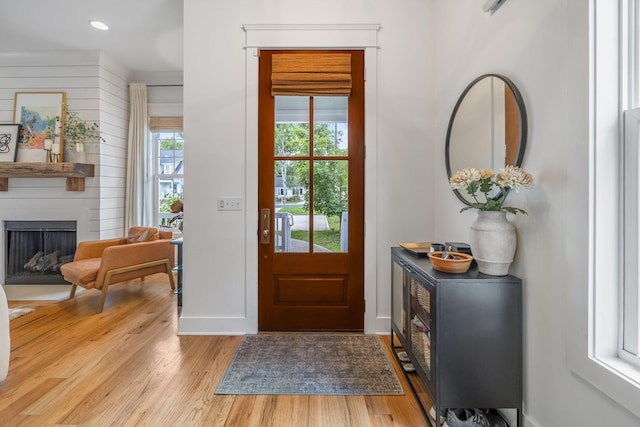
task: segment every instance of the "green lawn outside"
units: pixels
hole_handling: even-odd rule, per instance
[[[327,217],[330,229],[327,231],[315,231],[313,236],[314,240],[314,244],[324,247],[334,252],[340,252],[340,217],[337,216]],[[293,215],[307,215],[308,211],[301,206],[291,206],[280,209],[280,212],[287,212]],[[292,230],[291,235],[292,239],[295,239],[305,241],[309,241],[308,231],[302,230]]]

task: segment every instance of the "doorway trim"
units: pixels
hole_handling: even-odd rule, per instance
[[[365,231],[364,252],[365,314],[364,333],[378,333],[389,331],[389,308],[383,310],[382,315],[378,315],[377,292],[390,292],[389,278],[383,278],[378,282],[376,265],[377,253],[377,107],[377,61],[379,24],[321,25],[291,24],[287,25],[247,24],[242,27],[245,32],[246,69],[245,152],[245,191],[246,195],[245,212],[245,233],[246,297],[245,314],[257,332],[258,294],[258,246],[257,242],[258,202],[257,170],[258,166],[258,49],[361,49],[365,51],[365,144],[366,148],[365,169]]]

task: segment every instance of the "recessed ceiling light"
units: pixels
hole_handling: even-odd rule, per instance
[[[101,21],[93,20],[88,23],[93,27],[99,30],[105,31],[109,30],[109,26]]]

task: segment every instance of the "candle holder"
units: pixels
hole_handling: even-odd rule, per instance
[[[51,139],[46,139],[44,140],[45,160],[48,164],[52,162],[52,154],[53,140]]]
[[[52,163],[58,163],[61,161],[60,144],[58,143],[54,143],[52,144],[51,157]]]

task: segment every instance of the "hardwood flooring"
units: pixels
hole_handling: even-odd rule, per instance
[[[75,299],[56,302],[9,302],[10,307],[36,306],[36,311],[11,321],[11,357],[8,377],[0,386],[0,426],[170,426],[323,426],[404,426],[419,427],[427,425],[402,374],[397,371],[406,393],[402,396],[322,396],[214,395],[215,390],[233,356],[241,336],[177,336],[176,296],[170,291],[166,275],[156,275],[147,278],[144,283],[138,280],[113,286],[109,291],[103,313],[95,314],[100,292],[93,290],[82,291]],[[388,351],[390,338],[382,337]]]

